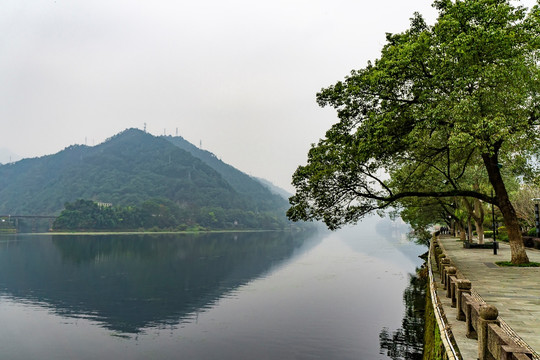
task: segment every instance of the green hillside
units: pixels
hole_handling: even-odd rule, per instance
[[[200,159],[164,138],[154,136],[136,129],[129,129],[94,147],[78,145],[69,147],[56,154],[0,166],[0,214],[59,214],[65,203],[81,199],[109,203],[116,207],[140,206],[149,200],[175,207],[175,212],[190,222],[207,226],[209,222],[215,227],[228,227],[235,221],[249,228],[261,226],[252,219],[272,218],[271,225],[265,220],[267,227],[285,226],[286,222],[284,213],[287,203],[269,193],[253,191],[238,191],[238,182],[230,183],[225,176]],[[243,186],[249,188],[247,181]],[[222,167],[228,166],[222,162]]]
[[[284,198],[273,193],[268,186],[257,179],[242,172],[230,165],[225,163],[219,159],[211,152],[198,148],[180,136],[173,137],[171,136],[165,136],[164,138],[180,148],[187,151],[217,171],[238,193],[243,194],[257,201],[258,205],[264,207],[261,209],[283,208],[284,212],[288,207],[288,202]]]

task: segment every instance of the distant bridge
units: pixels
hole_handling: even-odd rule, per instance
[[[0,218],[22,219],[56,219],[57,217],[58,216],[44,215],[0,215]]]
[[[19,220],[23,219],[24,220],[30,220],[32,224],[32,232],[37,232],[37,220],[49,220],[49,230],[52,230],[52,225],[57,216],[45,215],[0,215],[0,219],[8,219],[9,222],[14,221],[14,225],[17,232],[19,232],[20,228],[19,224]]]

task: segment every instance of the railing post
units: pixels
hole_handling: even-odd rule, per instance
[[[452,266],[448,266],[446,269],[445,274],[444,288],[446,289],[446,296],[447,298],[451,298],[451,283],[450,285],[451,276],[455,276],[457,270],[456,268]]]
[[[445,271],[446,267],[450,266],[450,260],[447,258],[443,258],[442,257],[439,271],[441,279],[441,283],[444,284],[445,282]]]
[[[466,337],[470,339],[478,339],[478,337],[476,329],[478,325],[478,314],[475,315],[476,311],[474,300],[472,298],[469,293],[468,301],[466,299],[465,305],[466,327]]]
[[[442,259],[446,258],[446,255],[441,253],[440,252],[437,256],[437,266],[439,270],[439,274],[441,270]]]
[[[478,360],[489,360],[488,347],[488,324],[495,324],[499,325],[499,321],[497,319],[498,315],[498,311],[496,307],[492,305],[488,304],[481,304],[479,311],[479,316],[477,328],[478,342]]]
[[[446,291],[446,297],[450,298],[449,297],[451,296],[450,287],[450,276],[455,276],[456,274],[457,269],[455,267],[451,266],[447,266],[444,273],[444,288]]]
[[[471,290],[472,286],[471,281],[463,279],[458,279],[456,286],[456,300],[457,314],[456,319],[462,321],[466,319],[465,313],[463,309],[464,307],[464,299],[462,298],[462,294],[471,294]]]

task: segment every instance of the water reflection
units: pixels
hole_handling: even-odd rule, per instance
[[[188,319],[195,313],[212,306],[217,299],[233,293],[236,288],[264,275],[299,252],[316,244],[317,240],[310,234],[295,234],[275,232],[262,233],[212,234],[195,235],[65,236],[28,237],[20,236],[0,242],[0,295],[7,296],[21,302],[37,303],[51,308],[61,316],[88,318],[99,321],[106,328],[121,333],[137,333],[146,327],[172,325]]]
[[[424,316],[426,301],[426,291],[427,281],[425,273],[417,270],[417,275],[410,275],[410,279],[408,287],[404,291],[403,298],[405,306],[405,311],[401,327],[391,333],[388,328],[384,328],[379,334],[381,354],[385,354],[394,360],[421,360],[423,356],[424,324]]]

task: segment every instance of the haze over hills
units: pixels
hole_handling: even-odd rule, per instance
[[[5,164],[17,161],[21,159],[22,158],[18,155],[5,148],[0,148],[0,164]]]
[[[185,215],[195,218],[203,213],[218,217],[233,213],[236,218],[246,219],[263,213],[283,225],[287,223],[284,213],[288,205],[286,200],[270,191],[257,180],[222,162],[209,152],[198,149],[180,137],[157,137],[137,129],[127,129],[97,146],[73,145],[55,154],[16,162],[0,166],[0,213],[9,214],[57,215],[64,208],[64,204],[79,199],[87,199],[112,204],[116,206],[136,206],[152,199],[163,199],[171,202],[181,209]]]
[[[272,196],[268,196],[270,193],[278,195],[285,199],[288,199],[285,190],[278,191],[276,187],[268,181],[252,177],[242,172],[230,165],[225,163],[219,159],[211,152],[198,148],[180,136],[174,137],[170,136],[163,137],[180,148],[187,151],[204,162],[219,173],[237,192],[254,198],[264,202],[269,201],[275,202],[275,205],[282,203],[281,199]]]

